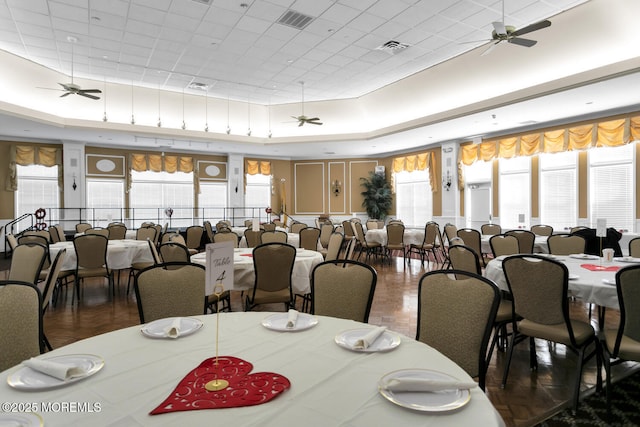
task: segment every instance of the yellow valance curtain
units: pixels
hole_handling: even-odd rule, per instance
[[[497,140],[461,145],[460,150],[460,163],[468,166],[479,160],[487,161],[497,158],[511,158],[517,156],[530,156],[541,152],[548,153],[553,153],[607,146],[612,147],[624,145],[632,141],[640,140],[640,116],[636,116],[595,123],[547,131],[543,133],[528,134]]]
[[[250,175],[255,175],[259,174],[266,175],[271,175],[271,165],[270,161],[247,160],[246,162],[245,169],[246,173]]]
[[[63,188],[62,173],[62,152],[59,148],[32,146],[21,146],[13,145],[10,151],[9,168],[6,186],[7,191],[17,191],[17,165],[25,166],[34,165],[40,165],[48,167],[58,166],[58,184],[59,188]]]
[[[428,152],[415,155],[411,155],[393,158],[392,169],[395,174],[403,171],[411,172],[429,169],[429,178],[432,192],[438,191],[436,173],[435,157],[432,153]],[[395,183],[392,181],[392,187],[395,188]]]

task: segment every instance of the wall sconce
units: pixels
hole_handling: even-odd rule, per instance
[[[332,192],[337,198],[341,192],[342,188],[342,183],[338,180],[336,178],[336,180],[332,182],[332,187],[331,185]]]
[[[76,176],[77,175],[73,174],[73,182],[72,187],[75,192],[77,188],[76,180]]]
[[[452,178],[451,174],[449,170],[447,170],[446,175],[443,179],[443,187],[447,188],[446,189],[446,191],[449,191],[452,184]]]

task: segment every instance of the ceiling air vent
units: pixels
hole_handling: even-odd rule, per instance
[[[404,43],[399,42],[394,40],[391,40],[377,47],[376,50],[379,50],[387,52],[391,54],[395,54],[409,47],[409,45]]]
[[[277,22],[281,24],[295,28],[300,30],[306,27],[313,19],[313,17],[297,12],[293,10],[288,10],[279,18]]]
[[[208,85],[204,83],[198,82],[193,82],[188,85],[188,88],[198,90],[207,91],[208,89]]]
[[[198,3],[199,3],[207,5],[211,5],[211,4],[213,0],[192,0],[194,1]]]

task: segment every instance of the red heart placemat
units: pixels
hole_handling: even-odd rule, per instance
[[[290,388],[290,383],[287,378],[279,374],[267,372],[251,373],[253,364],[238,358],[227,356],[218,357],[218,366],[215,365],[216,358],[209,358],[205,360],[183,378],[168,398],[152,411],[151,415],[180,411],[227,408],[258,405],[269,401]],[[215,379],[224,379],[230,383],[227,388],[217,391],[207,391],[204,386],[210,381]]]
[[[587,269],[591,271],[596,271],[615,272],[617,271],[621,268],[618,266],[604,266],[593,264],[582,264],[581,267]]]

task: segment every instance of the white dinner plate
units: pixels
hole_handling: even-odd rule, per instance
[[[386,389],[385,386],[391,379],[396,379],[405,377],[410,378],[414,378],[438,380],[448,380],[457,381],[457,379],[447,374],[437,371],[422,369],[406,369],[388,373],[379,380],[378,385],[379,391],[381,395],[393,403],[400,406],[418,411],[438,413],[456,410],[464,406],[470,401],[471,395],[470,390],[465,389],[459,390],[449,390],[434,392],[396,392]]]
[[[605,284],[609,285],[616,286],[616,282],[615,279],[602,279],[602,282]]]
[[[279,313],[277,314],[269,315],[263,319],[262,324],[265,328],[276,331],[285,332],[293,332],[305,330],[315,326],[318,322],[317,318],[308,314],[302,313],[298,313],[295,328],[287,328],[286,326],[288,319],[288,313]]]
[[[5,427],[42,427],[44,424],[42,417],[39,414],[31,412],[21,413],[13,413],[9,412],[5,413],[0,413],[0,426]]]
[[[175,318],[169,318],[159,319],[144,325],[141,329],[142,334],[151,338],[169,338],[166,335],[166,329],[171,326]],[[187,336],[196,332],[203,326],[203,322],[198,319],[187,317],[182,317],[180,321],[180,332],[179,337]]]
[[[86,371],[85,375],[71,378],[67,380],[62,380],[37,371],[25,366],[16,371],[7,378],[8,384],[13,388],[25,390],[46,390],[68,385],[84,379],[93,375],[102,369],[104,365],[104,360],[100,357],[96,355],[86,354],[77,354],[73,355],[66,355],[44,358],[47,360],[72,366],[79,366]]]
[[[626,256],[624,257],[616,257],[615,256],[614,261],[626,263],[640,263],[640,258]]]
[[[571,272],[568,276],[568,280],[575,280],[579,279],[579,275],[575,274],[571,274]]]
[[[586,254],[572,254],[568,256],[575,259],[590,260],[598,260],[599,258],[598,256]]]
[[[347,330],[339,333],[335,338],[335,342],[340,346],[349,350],[357,352],[381,352],[393,350],[400,345],[401,339],[399,335],[390,331],[386,330],[369,346],[365,349],[358,349],[354,348],[356,341],[371,332],[371,328],[359,329]]]

